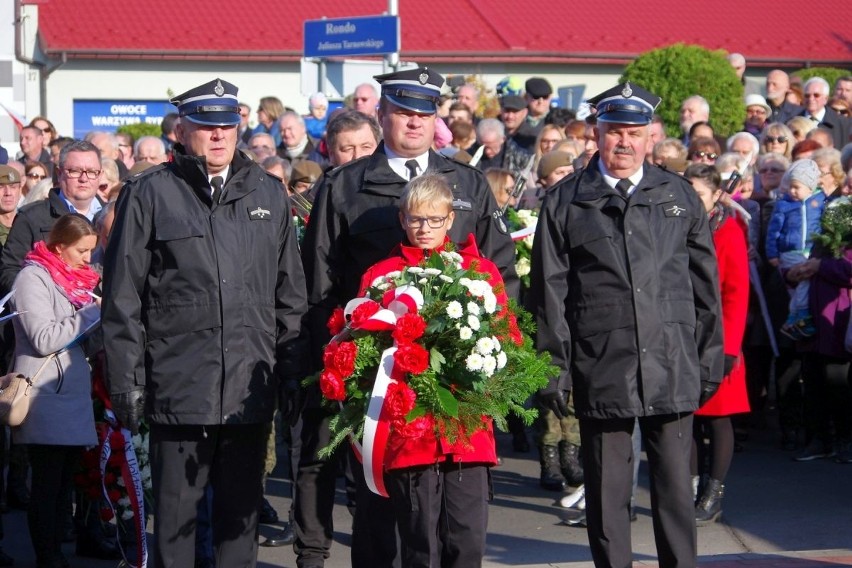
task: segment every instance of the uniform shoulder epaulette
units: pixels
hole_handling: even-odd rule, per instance
[[[168,162],[164,162],[159,164],[153,165],[129,177],[124,180],[125,183],[129,183],[134,182],[141,179],[146,176],[154,172],[160,171],[168,167]]]

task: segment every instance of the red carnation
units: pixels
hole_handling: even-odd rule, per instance
[[[380,305],[374,301],[370,300],[363,302],[354,309],[351,316],[353,329],[358,329],[360,326],[380,309]]]
[[[107,495],[110,501],[114,503],[117,503],[122,496],[120,491],[116,489],[111,489],[107,491]]]
[[[395,367],[403,372],[415,374],[421,373],[427,369],[429,365],[429,353],[420,345],[416,343],[400,344],[397,350],[394,354]]]
[[[410,438],[421,438],[434,433],[434,418],[430,415],[425,415],[414,419],[413,421],[400,425],[396,429],[397,433],[403,437]]]
[[[414,408],[417,396],[413,389],[407,384],[403,382],[399,382],[389,385],[386,396],[386,402],[387,408],[391,415],[392,419],[403,419]]]
[[[100,509],[100,517],[102,521],[106,522],[110,521],[113,517],[114,515],[111,509],[106,507]]]
[[[343,401],[345,398],[345,388],[343,380],[333,371],[326,369],[321,373],[319,381],[321,392],[328,400]]]
[[[336,335],[344,329],[345,325],[345,321],[344,310],[338,306],[333,312],[327,323],[327,328],[332,336]]]
[[[352,342],[333,342],[326,347],[323,356],[323,362],[326,369],[335,371],[338,376],[345,378],[351,376],[354,371],[357,354],[357,346]]]
[[[425,321],[419,314],[405,314],[397,320],[395,328],[391,336],[400,344],[411,343],[423,336],[427,326]]]

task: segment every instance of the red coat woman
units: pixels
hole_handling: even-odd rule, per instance
[[[728,361],[735,357],[731,371],[724,377],[716,394],[694,414],[698,416],[729,416],[735,414],[749,412],[749,406],[745,370],[741,351],[748,308],[749,290],[749,275],[746,234],[737,219],[724,210],[716,214],[724,216],[717,223],[711,213],[711,225],[717,257],[721,292],[722,317],[724,332],[724,352]]]
[[[716,393],[696,411],[693,427],[693,445],[691,467],[697,499],[695,517],[698,524],[716,521],[722,513],[721,503],[724,492],[724,483],[734,454],[734,435],[730,415],[749,411],[745,372],[741,351],[747,314],[749,291],[749,276],[747,246],[747,223],[741,223],[730,208],[724,207],[720,175],[716,169],[706,164],[692,164],[683,174],[693,185],[707,212],[715,246],[718,266],[724,335],[725,375]],[[698,489],[702,473],[706,479],[699,498]],[[709,437],[709,448],[703,441]],[[704,459],[704,454],[709,451],[709,459]],[[705,472],[699,468],[708,464]]]

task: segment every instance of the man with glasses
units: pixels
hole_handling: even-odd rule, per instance
[[[267,158],[277,155],[275,142],[272,135],[265,133],[258,133],[251,136],[249,140],[248,149],[254,154],[256,162],[261,163]]]
[[[251,106],[246,103],[240,102],[239,105],[240,123],[238,127],[238,142],[237,147],[241,149],[247,148],[249,144],[249,141],[252,136],[253,129],[249,123],[251,112]]]
[[[405,237],[398,215],[398,202],[407,181],[426,172],[444,174],[453,190],[455,219],[449,237],[459,243],[473,233],[480,251],[500,268],[509,296],[518,296],[518,280],[514,270],[514,248],[496,203],[483,174],[468,166],[445,158],[431,150],[443,77],[431,69],[421,68],[376,76],[383,89],[378,114],[384,139],[373,154],[327,172],[314,189],[317,193],[302,247],[308,294],[308,313],[303,321],[310,335],[314,370],[322,367],[322,347],[330,340],[326,324],[333,309],[344,304],[358,293],[361,276],[367,268],[387,257],[393,247]],[[321,568],[329,554],[333,532],[332,519],[338,459],[320,460],[316,452],[329,443],[328,419],[333,415],[321,407],[319,389],[314,385],[305,392],[306,402],[302,413],[301,452],[297,482],[295,519],[297,540],[294,546],[298,568]],[[395,527],[389,501],[370,492],[363,481],[363,473],[355,471],[359,483],[352,540],[352,567],[357,568],[390,568],[396,556]]]
[[[21,208],[13,224],[0,260],[0,295],[5,295],[11,288],[25,256],[32,248],[36,241],[44,240],[56,219],[69,212],[79,213],[92,221],[96,213],[102,208],[102,204],[96,196],[101,172],[100,151],[91,142],[75,141],[65,146],[60,153],[59,164],[58,187],[51,189],[47,199],[30,204]]]
[[[841,148],[850,141],[849,137],[852,126],[849,118],[843,117],[831,108],[826,106],[830,89],[828,82],[820,77],[812,77],[803,84],[805,110],[799,114],[808,118],[816,123],[819,127],[831,132],[835,148]]]
[[[369,83],[364,83],[356,87],[352,97],[353,103],[353,109],[372,117],[376,117],[379,98],[378,92],[373,84]]]

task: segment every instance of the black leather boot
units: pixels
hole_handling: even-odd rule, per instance
[[[560,442],[559,446],[561,470],[565,479],[570,486],[576,487],[583,484],[584,480],[584,476],[583,469],[579,454],[580,450],[580,446],[566,442]]]
[[[566,481],[562,474],[560,464],[557,447],[552,445],[542,445],[540,448],[540,459],[541,469],[540,484],[542,488],[552,491],[563,491],[566,486]]]
[[[724,485],[719,481],[709,477],[700,498],[696,506],[696,521],[699,526],[717,521],[722,514],[721,504],[724,493]]]

